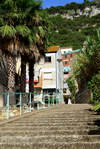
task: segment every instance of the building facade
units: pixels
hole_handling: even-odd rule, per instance
[[[65,97],[63,98],[67,98],[68,101],[68,97],[69,99],[71,94],[69,88],[66,82],[66,80],[70,75],[71,66],[73,62],[73,60],[75,56],[76,54],[77,56],[77,53],[81,50],[79,49],[77,50],[72,50],[68,51],[68,49],[66,53],[63,49],[62,55],[63,69],[64,84],[64,91],[65,95],[64,93]],[[71,47],[67,48],[70,49],[70,48]]]
[[[73,51],[73,47],[60,47],[61,51],[61,54],[64,54],[68,52]]]
[[[64,79],[67,79],[69,76],[71,65],[73,58],[80,50],[80,49],[76,50],[75,50],[67,52],[63,54],[62,55],[63,69]]]
[[[35,78],[33,79],[38,78],[39,80],[36,84],[35,82],[34,88],[36,93],[39,92],[41,97],[44,92],[46,94],[55,92],[55,93],[59,92],[63,93],[63,67],[62,60],[61,51],[59,46],[51,46],[53,47],[49,47],[48,51],[49,52],[45,54],[45,58],[40,61],[39,64],[35,64]]]

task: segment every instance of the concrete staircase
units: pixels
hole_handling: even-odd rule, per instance
[[[88,110],[92,107],[91,106],[87,104],[80,104],[76,105],[73,104],[69,105],[60,105],[52,108],[41,110],[38,112],[34,112],[31,114],[25,117],[21,117],[15,120],[11,120],[7,123],[0,125],[0,149],[100,149],[100,115],[98,115],[92,111]]]

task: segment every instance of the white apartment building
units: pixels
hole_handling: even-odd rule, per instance
[[[64,54],[68,52],[73,51],[73,47],[60,47],[61,51],[61,54]]]
[[[43,92],[48,93],[53,92],[57,93],[55,92],[61,92],[63,94],[63,66],[62,61],[61,50],[59,46],[51,46],[50,48],[49,46],[48,53],[45,54],[45,58],[40,61],[39,64],[35,64],[35,76],[34,80],[38,78],[39,79],[38,83],[36,80],[35,86],[34,84],[35,92],[40,92],[42,94]]]

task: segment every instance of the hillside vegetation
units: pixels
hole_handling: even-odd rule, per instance
[[[50,30],[51,34],[50,43],[51,46],[58,45],[62,47],[70,46],[74,46],[73,47],[74,50],[82,48],[82,45],[88,35],[93,36],[97,35],[96,34],[97,29],[100,27],[100,12],[99,14],[100,8],[100,1],[98,0],[90,1],[86,0],[88,1],[84,1],[84,3],[80,4],[73,2],[64,6],[59,6],[55,7],[47,8],[43,11],[45,11],[49,14],[50,18],[50,22],[52,23]],[[98,10],[98,12],[95,16],[95,11],[96,13]]]

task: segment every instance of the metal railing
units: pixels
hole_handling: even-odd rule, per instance
[[[21,115],[20,116],[26,113],[31,112],[34,110],[38,110],[48,108],[52,106],[55,106],[62,103],[62,98],[61,93],[49,93],[51,94],[47,93],[49,94],[42,93],[44,94],[30,93],[32,92],[27,93],[15,92],[17,93],[12,93],[6,92],[8,93],[0,93],[0,99],[1,97],[4,103],[4,106],[2,107],[0,107],[0,112],[1,116],[0,118],[3,119],[9,119],[9,118],[17,115]]]

